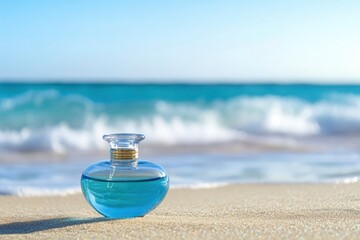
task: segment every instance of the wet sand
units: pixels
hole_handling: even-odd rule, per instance
[[[0,238],[27,239],[83,239],[87,238],[96,239],[231,239],[354,239],[360,239],[360,183],[351,184],[296,184],[266,185],[254,184],[234,185],[210,189],[172,189],[162,204],[154,211],[142,218],[119,220],[106,219],[100,216],[88,205],[80,194],[65,196],[39,197],[12,197],[6,196],[0,197]]]

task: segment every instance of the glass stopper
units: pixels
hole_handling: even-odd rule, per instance
[[[120,133],[116,134],[104,135],[103,138],[106,141],[110,144],[110,156],[111,160],[134,160],[138,158],[138,146],[139,142],[143,140],[146,137],[142,134],[124,133]]]

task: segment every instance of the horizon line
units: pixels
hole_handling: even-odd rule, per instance
[[[325,85],[360,85],[360,78],[348,78],[344,79],[338,78],[316,78],[312,79],[308,78],[290,78],[286,79],[282,78],[219,78],[150,78],[80,78],[72,78],[69,77],[65,78],[0,78],[0,84],[76,84],[190,84],[188,85],[195,84],[302,84]]]

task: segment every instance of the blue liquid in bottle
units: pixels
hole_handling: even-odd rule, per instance
[[[103,215],[110,218],[127,218],[143,216],[158,206],[165,197],[167,193],[169,185],[169,179],[164,169],[160,166],[154,163],[146,161],[137,161],[137,148],[130,148],[139,142],[139,138],[143,139],[143,135],[125,134],[114,134],[112,135],[105,135],[104,139],[110,142],[111,147],[111,160],[99,162],[89,166],[82,175],[81,180],[81,187],[84,195],[89,204],[98,212]]]

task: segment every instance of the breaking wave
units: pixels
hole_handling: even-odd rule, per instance
[[[75,150],[100,149],[107,149],[101,138],[103,133],[126,132],[142,132],[148,137],[150,143],[159,144],[199,144],[228,141],[235,139],[245,139],[250,136],[281,136],[300,137],[307,136],[360,134],[360,96],[351,94],[328,95],[317,101],[310,102],[300,98],[271,95],[257,96],[240,96],[223,100],[215,98],[210,101],[171,101],[159,99],[145,102],[137,101],[121,101],[115,102],[97,101],[86,96],[73,94],[65,94],[55,90],[45,90],[41,91],[29,91],[22,94],[0,99],[0,151],[46,151],[62,153]]]

